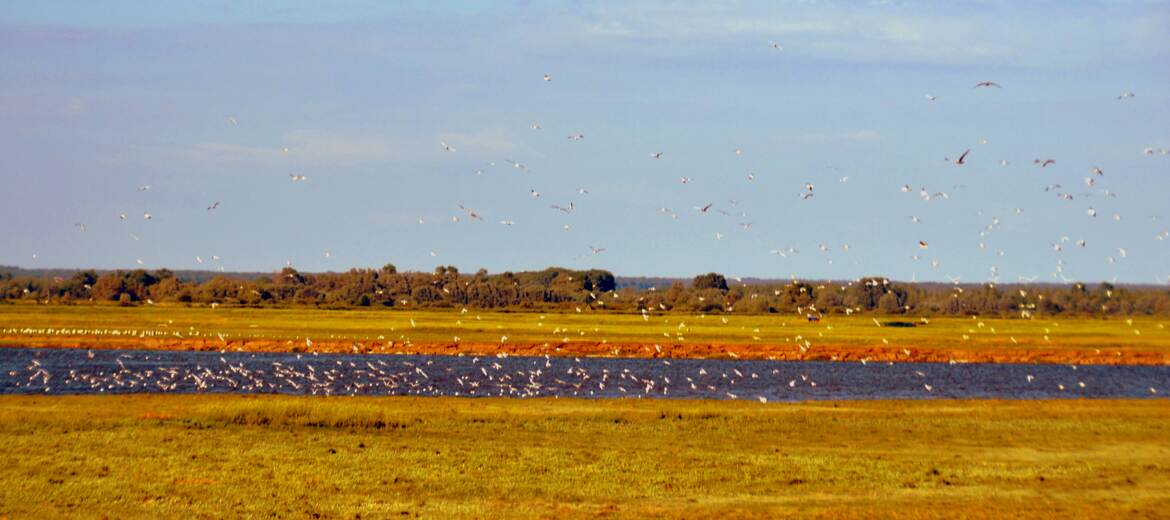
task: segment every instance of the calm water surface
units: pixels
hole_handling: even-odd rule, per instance
[[[1076,366],[1068,365],[799,362],[720,360],[679,360],[610,358],[478,357],[162,351],[0,348],[0,394],[251,393],[334,395],[381,395],[634,398],[763,399],[773,401],[928,398],[992,398],[1025,399],[1074,398],[1161,398],[1170,393],[1170,366]]]

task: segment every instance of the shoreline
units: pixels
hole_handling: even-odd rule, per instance
[[[0,336],[0,348],[50,348],[69,349],[266,352],[307,352],[357,354],[516,356],[529,356],[691,359],[719,359],[799,361],[951,363],[1117,365],[1158,366],[1170,365],[1170,353],[1115,349],[1028,349],[929,347],[910,345],[899,346],[879,345],[844,345],[822,344],[803,350],[797,346],[786,344],[665,344],[588,342],[544,343],[413,342],[332,340],[314,340],[310,348],[301,340],[242,339],[166,338],[56,336],[52,337]]]

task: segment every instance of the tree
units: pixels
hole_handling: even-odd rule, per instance
[[[590,270],[580,274],[583,280],[582,285],[585,290],[605,292],[611,291],[616,288],[616,280],[614,276],[611,272],[602,270]]]
[[[718,289],[722,291],[728,290],[726,278],[720,274],[712,272],[694,277],[692,284],[692,289],[698,290],[709,289]]]

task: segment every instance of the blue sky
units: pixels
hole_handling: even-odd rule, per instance
[[[0,7],[0,181],[0,264],[34,267],[149,267],[274,270],[289,262],[306,271],[392,264],[427,271],[440,264],[497,272],[550,266],[602,267],[624,275],[688,276],[711,270],[739,276],[848,279],[876,273],[904,280],[1113,280],[1148,283],[1170,281],[1170,154],[1170,71],[1170,2],[1077,2],[578,2],[564,3],[212,2],[9,2]],[[965,165],[945,162],[970,148]],[[1038,157],[1057,161],[1042,169],[1031,162]],[[1004,88],[972,88],[987,79]],[[549,208],[574,203],[571,214]],[[484,217],[471,220],[460,204]]]

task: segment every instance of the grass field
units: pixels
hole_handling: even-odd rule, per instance
[[[590,313],[523,313],[436,311],[380,311],[289,309],[221,309],[151,306],[137,307],[0,305],[0,344],[21,345],[38,338],[71,337],[132,345],[145,337],[157,342],[202,341],[212,346],[240,345],[240,340],[255,345],[304,347],[309,337],[323,350],[329,342],[349,348],[352,342],[393,342],[399,347],[409,344],[554,345],[579,343],[617,345],[715,345],[807,347],[814,350],[823,346],[846,350],[872,348],[954,350],[976,355],[982,351],[1016,351],[1041,350],[1053,352],[1157,353],[1164,357],[1170,354],[1170,331],[1166,320],[1153,318],[1115,319],[1064,318],[1052,319],[931,318],[927,324],[912,318],[830,317],[819,323],[809,323],[801,317],[781,315],[717,315],[661,314],[649,316]],[[894,320],[917,322],[915,327],[889,327]]]
[[[1170,509],[1170,405],[1163,401],[906,401],[760,405],[735,402],[256,397],[143,395],[88,397],[3,396],[0,400],[0,517],[171,518],[271,517],[296,518],[495,517],[505,513],[520,517],[771,517],[788,514],[852,517],[894,516],[1157,517]]]

